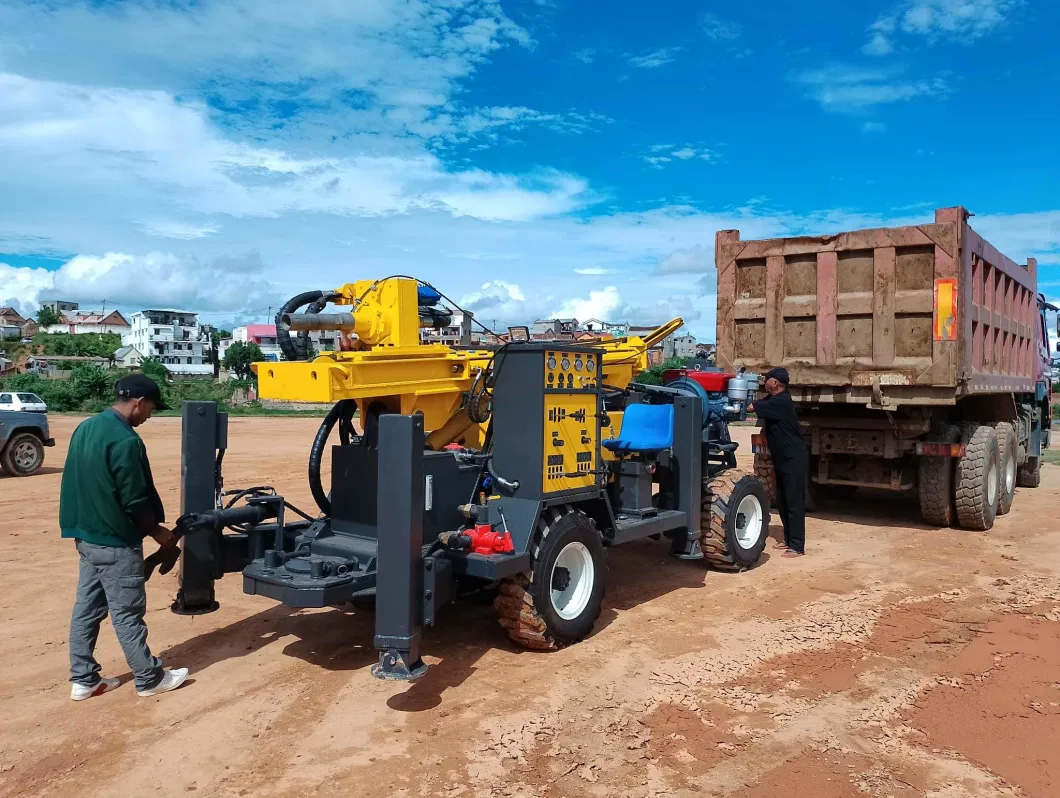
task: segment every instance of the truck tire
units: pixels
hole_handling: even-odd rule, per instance
[[[767,541],[769,522],[769,497],[764,483],[758,476],[733,469],[703,483],[701,526],[701,549],[707,564],[720,570],[739,571],[753,566],[759,559]]]
[[[580,511],[565,507],[556,507],[545,510],[531,547],[532,561],[531,571],[502,581],[494,606],[500,623],[512,640],[523,647],[539,650],[554,650],[584,639],[591,631],[600,613],[606,580],[606,556],[601,538],[593,520]]]
[[[966,443],[966,454],[956,462],[956,510],[960,526],[966,529],[985,531],[992,527],[997,511],[1000,487],[999,448],[995,429],[988,425],[973,423],[962,425],[962,438]]]
[[[7,474],[16,477],[22,477],[31,475],[40,469],[44,461],[44,446],[40,439],[31,432],[23,432],[15,435],[10,439],[0,456],[0,463]]]
[[[955,464],[952,457],[920,456],[918,463],[918,495],[922,520],[928,525],[940,527],[951,527],[957,521],[954,484]],[[960,439],[960,429],[955,425],[947,425],[937,433],[939,442],[954,443]]]
[[[776,475],[774,465],[768,449],[766,451],[758,452],[754,454],[754,473],[762,481],[765,486],[770,507],[776,506],[776,498],[777,494],[776,485]]]
[[[1016,483],[1017,487],[1034,488],[1039,487],[1040,483],[1041,456],[1041,447],[1036,451],[1029,451],[1025,462],[1017,468]]]
[[[1018,467],[1016,483],[1018,487],[1031,488],[1036,488],[1040,486],[1041,457],[1028,457],[1024,464]]]
[[[1017,465],[1016,460],[1018,447],[1015,426],[1010,422],[995,422],[993,426],[997,435],[999,450],[1000,489],[998,501],[997,515],[1007,514],[1011,508],[1017,484]]]

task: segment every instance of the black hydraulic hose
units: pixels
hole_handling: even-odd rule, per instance
[[[305,360],[306,354],[305,340],[300,335],[298,340],[293,340],[289,332],[282,323],[282,317],[286,314],[291,314],[303,306],[313,303],[317,303],[325,297],[324,291],[316,290],[303,293],[289,299],[279,310],[275,318],[277,342],[285,358],[289,361]]]
[[[331,503],[327,492],[323,489],[320,472],[322,458],[329,437],[335,425],[344,414],[347,403],[355,400],[340,400],[329,411],[320,426],[311,448],[308,467],[308,476],[311,492],[321,512],[326,516],[330,516],[331,510]]]

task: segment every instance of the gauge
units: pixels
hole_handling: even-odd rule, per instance
[[[547,361],[547,365],[549,369],[555,369],[557,364],[555,356],[550,355]]]
[[[577,357],[574,362],[574,366],[575,370],[581,372],[583,364],[581,357]]]
[[[569,358],[563,357],[561,364],[563,370],[569,370],[571,365]]]
[[[586,367],[589,372],[593,372],[596,367],[595,359],[590,357],[586,361]]]

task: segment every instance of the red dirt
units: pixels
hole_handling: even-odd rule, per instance
[[[636,542],[609,553],[609,590],[597,631],[581,644],[553,653],[520,652],[507,641],[488,602],[466,601],[447,609],[422,642],[431,670],[411,687],[371,679],[373,616],[358,609],[292,610],[243,593],[237,575],[218,582],[219,612],[190,619],[169,613],[177,575],[151,580],[148,619],[153,649],[170,665],[191,667],[192,679],[179,692],[154,699],[137,698],[111,628],[105,623],[97,652],[106,672],[126,682],[113,693],[78,704],[68,700],[66,637],[77,570],[73,546],[57,536],[56,505],[66,443],[77,419],[57,417],[45,472],[24,480],[0,477],[0,722],[0,796],[274,796],[385,794],[407,796],[738,796],[742,798],[927,795],[944,798],[1060,795],[1056,741],[1060,735],[1060,468],[1045,466],[1040,490],[1019,490],[1012,511],[985,534],[922,528],[914,504],[905,498],[869,495],[808,520],[808,556],[791,562],[771,555],[749,573],[722,574],[668,558],[664,543]],[[317,423],[314,419],[238,418],[232,421],[225,469],[227,486],[271,483],[298,505],[313,506],[305,479],[306,454]],[[142,429],[170,518],[179,507],[179,419],[157,419]],[[745,468],[750,428],[736,429]]]

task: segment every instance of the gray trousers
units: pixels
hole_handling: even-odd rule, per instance
[[[100,546],[77,539],[76,545],[80,558],[79,580],[71,624],[69,643],[72,682],[89,687],[99,682],[101,668],[93,654],[102,621],[110,614],[115,631],[139,691],[157,686],[164,676],[162,661],[152,655],[147,644],[148,631],[144,618],[146,611],[146,595],[142,547],[135,548]]]

